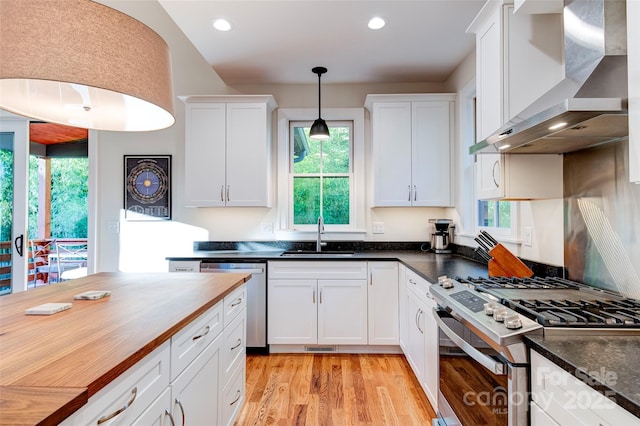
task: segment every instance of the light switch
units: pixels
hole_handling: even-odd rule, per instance
[[[525,246],[527,246],[531,247],[532,245],[532,227],[525,226],[523,229],[523,242]]]
[[[373,222],[373,233],[376,234],[383,234],[384,232],[384,222]]]

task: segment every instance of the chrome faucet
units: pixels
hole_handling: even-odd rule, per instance
[[[321,236],[324,232],[324,224],[322,216],[319,216],[318,221],[317,237],[316,246],[316,250],[317,252],[321,252],[322,248],[322,246],[326,246],[327,242],[322,242],[322,238]]]

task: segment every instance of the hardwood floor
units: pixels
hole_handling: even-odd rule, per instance
[[[430,425],[435,413],[403,355],[317,354],[271,354],[271,355],[247,355],[247,388],[246,401],[237,421],[238,426],[253,425]]]

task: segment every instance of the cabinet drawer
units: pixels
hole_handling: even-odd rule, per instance
[[[181,331],[171,338],[171,380],[175,379],[191,361],[195,359],[221,332],[223,328],[223,303],[218,303],[199,317]]]
[[[129,424],[139,417],[167,387],[169,382],[170,349],[168,341],[158,348],[92,397],[85,406],[64,421],[62,425],[97,425],[100,420],[102,425]]]
[[[560,424],[581,424],[599,426],[637,424],[640,420],[608,398],[595,390],[579,379],[536,352],[531,350],[532,375],[531,379],[532,399],[542,410]]]
[[[169,261],[169,272],[200,272],[200,261]]]
[[[356,279],[367,279],[367,262],[335,261],[295,261],[291,262],[281,261],[269,262],[269,278],[282,279],[341,279],[345,280]]]
[[[246,310],[247,303],[246,294],[246,284],[241,286],[225,297],[223,302],[224,306],[224,327],[226,327],[244,310]]]
[[[232,425],[239,412],[245,400],[245,389],[246,373],[245,358],[243,357],[237,368],[233,373],[231,379],[223,391],[222,406],[222,425]]]
[[[132,424],[132,426],[156,426],[171,425],[172,423],[170,419],[171,414],[169,410],[171,405],[171,396],[170,389],[166,389]]]
[[[426,280],[413,271],[407,268],[406,275],[406,282],[407,290],[411,291],[423,302],[427,302],[427,300],[432,298],[430,293],[429,288],[431,284]]]
[[[243,311],[231,324],[224,329],[223,358],[223,363],[222,363],[224,370],[221,380],[221,384],[226,384],[230,378],[231,374],[236,368],[237,364],[243,359],[246,352],[246,327],[245,314]]]

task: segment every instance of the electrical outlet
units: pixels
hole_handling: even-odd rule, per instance
[[[264,222],[266,223],[262,223],[261,226],[262,233],[269,234],[273,233],[273,223],[269,222]]]
[[[373,233],[376,234],[384,234],[384,222],[373,222]]]
[[[532,227],[525,226],[523,229],[523,242],[525,246],[527,246],[531,247],[532,245]]]

